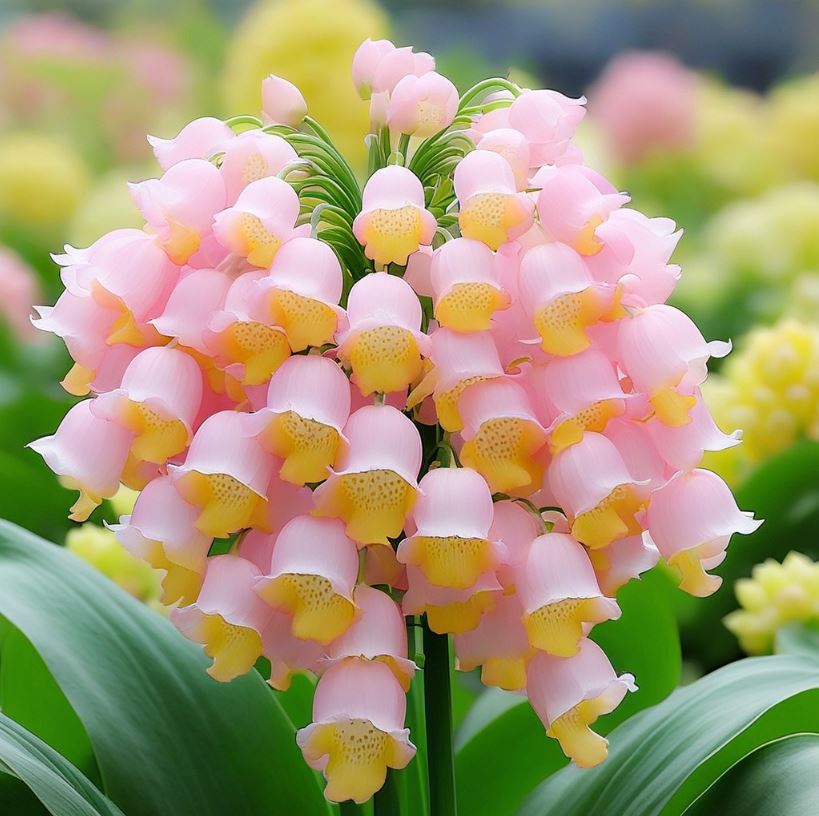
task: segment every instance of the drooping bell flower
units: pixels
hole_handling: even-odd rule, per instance
[[[550,463],[547,474],[548,483],[552,494],[570,518],[572,535],[587,547],[594,549],[607,546],[614,540],[641,533],[643,529],[637,516],[647,507],[648,486],[633,479],[615,445],[600,433],[587,432],[581,441],[557,454]]]
[[[213,228],[215,237],[223,247],[257,267],[268,268],[282,245],[293,235],[300,208],[298,196],[289,184],[276,176],[269,176],[250,183],[241,192],[233,205],[215,215]]]
[[[392,94],[398,84],[405,76],[412,75],[420,77],[435,69],[435,60],[431,55],[425,52],[416,52],[410,47],[385,49],[376,65],[372,81],[372,92]]]
[[[288,241],[277,254],[266,276],[259,280],[256,297],[261,297],[260,311],[267,315],[271,323],[284,329],[293,352],[301,352],[310,346],[319,347],[333,342],[336,332],[345,322],[344,312],[338,305],[341,298],[343,283],[341,266],[334,252],[325,242],[309,237],[295,237]]]
[[[343,431],[349,443],[340,460],[339,465],[314,493],[316,515],[340,518],[345,522],[347,534],[360,545],[387,544],[387,539],[399,536],[415,500],[418,487],[417,478],[422,463],[422,445],[418,431],[412,422],[398,410],[388,405],[362,407],[352,414]]]
[[[164,336],[178,339],[180,344],[203,354],[209,353],[205,338],[209,323],[214,313],[222,308],[232,283],[231,275],[215,269],[196,269],[188,272],[174,288],[162,313],[151,321],[154,327]]]
[[[189,263],[206,245],[212,233],[213,217],[225,206],[226,198],[224,183],[218,169],[212,162],[201,159],[186,159],[170,167],[160,179],[152,179],[130,185],[131,195],[147,222],[146,229],[157,236],[160,244],[172,262],[180,265]]]
[[[730,343],[719,341],[706,342],[696,325],[680,310],[665,304],[657,304],[638,311],[632,318],[619,323],[618,348],[619,362],[636,389],[647,395],[658,419],[671,427],[683,426],[691,421],[690,412],[696,402],[695,390],[707,377],[707,361],[711,356],[722,357],[730,351]]]
[[[60,481],[66,488],[79,491],[79,497],[71,508],[69,518],[75,521],[85,521],[104,498],[110,498],[117,492],[133,438],[133,434],[119,424],[100,418],[91,411],[91,400],[85,400],[73,406],[67,413],[54,434],[29,443],[29,447],[42,456],[49,468],[60,477]]]
[[[234,280],[226,294],[223,308],[212,315],[205,336],[206,347],[226,371],[245,385],[260,385],[266,383],[272,374],[292,354],[284,328],[268,324],[260,308],[256,295],[258,285],[263,276],[261,271],[245,272]]]
[[[387,593],[373,587],[361,584],[354,591],[353,600],[358,610],[357,617],[349,628],[328,646],[326,657],[320,668],[324,669],[350,657],[358,657],[381,662],[388,666],[399,681],[404,691],[408,691],[416,668],[415,663],[407,657],[407,633],[404,619],[400,608]],[[378,550],[387,548],[374,548]]]
[[[550,166],[542,168],[533,179],[533,184],[541,188],[537,200],[537,210],[541,225],[552,239],[568,245],[584,256],[594,255],[603,248],[603,243],[596,233],[597,228],[617,209],[629,200],[628,196],[618,192],[601,176],[585,166],[573,164],[555,167]]]
[[[431,278],[431,266],[433,255],[432,246],[421,246],[419,250],[409,256],[403,278],[413,289],[418,296],[433,297]]]
[[[353,286],[349,294],[347,306],[348,329],[339,335],[338,357],[352,369],[352,380],[365,397],[375,392],[386,393],[404,390],[420,376],[422,368],[421,358],[428,355],[430,339],[421,330],[422,311],[420,302],[410,286],[401,278],[384,273],[367,274]]]
[[[165,170],[182,161],[189,159],[209,159],[217,149],[234,137],[234,133],[224,121],[214,117],[200,117],[185,125],[176,136],[170,139],[165,139],[149,135],[147,139],[160,166]]]
[[[197,509],[182,499],[169,476],[161,476],[151,481],[139,494],[132,513],[121,517],[119,524],[110,525],[118,540],[131,554],[148,562],[153,568],[166,571],[162,581],[162,603],[169,605],[178,602],[183,606],[195,602],[201,587],[211,540],[194,526],[199,513]]]
[[[584,639],[577,654],[566,659],[540,652],[530,662],[528,668],[527,693],[533,707],[546,728],[548,735],[558,740],[565,755],[581,768],[593,767],[605,759],[608,752],[608,742],[589,728],[599,717],[615,709],[628,691],[637,691],[633,676],[627,673],[617,676],[604,652],[594,642]]]
[[[186,501],[199,509],[196,527],[208,536],[225,537],[264,518],[267,491],[274,467],[274,460],[257,441],[245,432],[242,414],[231,411],[221,411],[209,417],[196,431],[183,464],[169,466],[169,470],[181,495]]]
[[[409,732],[404,726],[406,711],[406,698],[400,683],[385,663],[357,658],[348,658],[332,666],[319,680],[313,700],[313,722],[296,733],[297,742],[308,764],[323,773],[327,781],[325,797],[334,803],[350,799],[363,803],[384,785],[387,768],[401,769],[405,767],[415,754],[415,746],[409,741]]]
[[[465,590],[474,585],[483,573],[494,571],[503,561],[505,554],[504,545],[490,539],[493,511],[492,496],[484,479],[476,472],[467,468],[442,468],[428,471],[419,484],[419,498],[411,514],[416,528],[414,535],[404,539],[398,547],[397,556],[399,562],[416,567],[432,585]]]
[[[618,618],[621,612],[616,601],[602,595],[591,563],[584,547],[569,535],[553,532],[537,537],[529,548],[528,556],[518,569],[516,583],[517,593],[523,608],[523,622],[531,645],[535,648],[560,657],[569,657],[577,653],[581,639],[595,623]]]
[[[524,191],[528,185],[529,171],[531,164],[531,151],[526,137],[520,131],[507,127],[502,127],[481,134],[476,145],[478,149],[498,153],[508,162],[513,172],[518,191]]]
[[[555,356],[569,356],[578,354],[592,345],[587,330],[600,321],[614,320],[625,314],[618,304],[617,289],[594,281],[582,257],[570,247],[561,243],[545,243],[528,250],[521,259],[519,275],[519,295],[539,337],[542,350]]]
[[[256,566],[236,555],[228,554],[209,558],[201,590],[195,603],[171,610],[170,620],[185,637],[204,646],[204,651],[214,661],[207,671],[210,676],[222,682],[227,682],[250,671],[261,654],[263,647],[261,633],[271,618],[272,611],[256,594],[253,587],[260,574]]]
[[[368,38],[357,48],[352,61],[352,75],[353,83],[362,100],[370,100],[376,72],[383,57],[396,50],[394,44],[387,39],[375,40]]]
[[[459,97],[457,89],[451,81],[434,71],[430,71],[420,76],[410,74],[404,77],[398,82],[390,95],[387,114],[387,124],[391,131],[421,138],[426,138],[448,127],[452,122],[457,112]]]
[[[409,169],[395,165],[391,165],[376,171],[368,180],[363,191],[362,211],[357,215],[353,224],[353,231],[356,238],[364,247],[366,256],[379,264],[395,263],[405,265],[409,256],[423,245],[431,245],[436,229],[436,221],[433,215],[425,209],[424,192],[421,182]]]
[[[608,421],[604,436],[613,443],[623,460],[628,471],[636,481],[646,483],[651,489],[655,489],[663,484],[673,475],[673,471],[664,460],[650,435],[646,431],[646,422],[641,419],[632,419],[625,415]]]
[[[735,533],[750,534],[761,525],[762,521],[753,518],[753,514],[740,511],[729,488],[719,476],[707,470],[697,469],[686,473],[679,473],[665,485],[654,492],[647,516],[649,533],[653,542],[670,565],[678,569],[681,575],[680,588],[694,596],[704,597],[713,593],[721,586],[722,579],[706,572],[722,563],[731,536]]]
[[[461,396],[478,383],[505,376],[492,336],[489,332],[460,333],[445,329],[438,329],[430,338],[430,358],[433,365],[432,370],[411,394],[407,402],[407,407],[412,408],[431,394],[433,398],[438,421],[444,430],[452,432],[460,431],[464,426],[458,407]]]
[[[661,555],[646,533],[614,541],[606,547],[589,551],[588,555],[592,563],[601,592],[608,597],[614,597],[618,589],[629,581],[656,566]]]
[[[272,553],[269,569],[255,584],[256,593],[271,607],[287,612],[292,618],[292,634],[297,638],[315,641],[324,645],[328,644],[348,629],[356,613],[356,607],[352,595],[358,572],[358,558],[356,546],[345,534],[343,524],[335,519],[322,519],[309,516],[298,516],[285,525],[277,537]]]
[[[538,167],[553,163],[565,154],[576,129],[585,115],[585,98],[572,99],[552,90],[525,91],[514,100],[508,111],[509,126],[521,132],[527,138],[531,155],[531,166]]]
[[[530,198],[518,191],[513,169],[507,160],[497,152],[486,150],[475,150],[465,156],[457,165],[454,174],[454,189],[460,206],[459,223],[463,237],[481,241],[494,251],[502,245],[523,235],[532,226],[534,206]]]
[[[344,443],[342,432],[350,414],[350,389],[348,379],[336,363],[324,357],[310,355],[291,357],[274,373],[270,381],[266,406],[247,419],[246,428],[257,437],[264,448],[283,460],[279,476],[286,481],[300,485],[322,481],[327,477],[329,468],[336,464]]]
[[[301,92],[294,84],[279,76],[271,74],[262,81],[262,117],[266,124],[284,125],[295,128],[299,126],[307,114],[307,104]]]
[[[242,191],[251,183],[267,177],[277,175],[284,167],[298,160],[296,152],[284,139],[279,136],[256,129],[239,134],[221,146],[222,155],[220,169],[225,184],[228,204],[234,203]]]
[[[193,358],[179,349],[163,347],[142,350],[126,368],[119,388],[101,395],[92,403],[91,410],[98,416],[121,425],[134,434],[130,452],[136,459],[160,465],[185,450],[192,436],[195,421],[199,413],[202,397],[202,376],[200,368]]]
[[[425,578],[423,573],[417,567],[407,566],[408,589],[402,600],[403,615],[419,615],[426,614],[429,628],[439,634],[460,634],[474,629],[479,623],[483,614],[492,609],[500,596],[502,588],[493,572],[486,572],[468,589],[457,589],[433,585]]]
[[[615,365],[605,354],[595,349],[589,349],[572,357],[555,359],[537,371],[538,392],[548,399],[557,413],[549,428],[551,450],[554,454],[581,440],[586,431],[602,433],[610,420],[624,413],[632,395],[625,395],[618,379]]]
[[[542,523],[542,518],[536,518],[534,513],[515,500],[503,500],[493,503],[493,522],[490,531],[490,538],[502,542],[506,552],[504,562],[497,572],[498,578],[507,594],[514,593],[519,566],[524,563],[532,543],[545,529]]]
[[[315,641],[297,638],[292,633],[292,617],[285,611],[273,609],[270,619],[261,631],[263,656],[269,660],[271,668],[268,683],[276,691],[287,691],[290,687],[293,675],[299,673],[317,671],[326,649],[323,645]]]
[[[430,279],[433,295],[435,318],[441,326],[460,332],[472,332],[491,328],[491,317],[497,310],[507,308],[511,302],[508,294],[502,287],[498,279],[498,268],[493,254],[484,243],[466,238],[459,238],[446,243],[434,252],[430,270]]]
[[[498,595],[494,607],[482,615],[477,627],[453,637],[458,671],[471,671],[481,666],[481,681],[484,685],[497,687],[509,691],[523,690],[526,686],[526,667],[536,651],[530,644],[522,622],[523,608],[517,595]]]
[[[525,390],[511,379],[496,379],[478,384],[464,393],[459,400],[459,409],[464,422],[462,433],[464,443],[461,453],[461,461],[482,475],[493,492],[527,495],[535,490],[542,483],[547,435],[536,415]]]

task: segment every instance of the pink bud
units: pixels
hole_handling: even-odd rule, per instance
[[[450,81],[433,70],[421,76],[409,75],[401,79],[395,87],[390,97],[388,112],[387,123],[392,131],[421,138],[426,138],[449,126],[456,115],[459,99],[458,91]]]
[[[281,77],[271,74],[262,81],[262,116],[266,123],[298,127],[307,114],[307,104],[302,94],[294,84]]]

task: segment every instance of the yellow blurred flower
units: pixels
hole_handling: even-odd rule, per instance
[[[89,182],[88,170],[79,155],[64,143],[43,133],[17,132],[0,136],[0,219],[34,227],[54,227],[67,221],[73,214],[86,192]]]
[[[770,118],[774,142],[780,159],[793,178],[809,178],[819,181],[819,113],[819,73],[791,81],[774,90],[770,97]]]
[[[66,547],[72,552],[143,603],[150,604],[158,600],[160,593],[160,574],[143,561],[132,556],[118,541],[114,533],[107,529],[91,523],[86,523],[69,531],[66,540]]]
[[[230,114],[259,112],[261,108],[261,82],[270,72],[279,75],[297,85],[307,101],[309,114],[326,128],[343,154],[359,165],[363,164],[366,154],[364,138],[369,129],[368,105],[359,99],[350,75],[350,66],[355,49],[368,37],[375,39],[385,37],[388,22],[380,9],[368,0],[271,0],[254,6],[236,30],[228,49],[222,87],[224,103]]]
[[[737,636],[744,651],[752,656],[772,652],[775,634],[779,628],[789,623],[819,620],[819,564],[799,552],[790,552],[781,564],[771,558],[754,567],[751,579],[739,579],[735,585],[735,593],[741,608],[729,614],[724,621],[729,630]]]
[[[136,500],[140,492],[122,485],[120,487],[114,496],[108,500],[116,516],[130,515],[133,511]]]
[[[745,474],[750,467],[767,457],[788,447],[801,437],[819,438],[819,327],[787,319],[774,327],[756,329],[748,334],[740,351],[729,358],[721,374],[706,381],[703,392],[718,424],[724,430],[742,429],[744,443],[733,450],[707,454],[704,466],[715,470],[730,482],[735,482]]]

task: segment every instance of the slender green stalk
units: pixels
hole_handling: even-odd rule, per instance
[[[361,807],[351,800],[347,800],[339,804],[339,812],[340,816],[361,816]]]
[[[385,783],[383,787],[375,793],[373,801],[375,816],[401,816],[400,802],[395,770],[387,769],[387,774]]]
[[[424,650],[425,658],[424,673],[429,784],[431,812],[432,816],[457,816],[453,739],[450,653],[448,636],[434,633],[425,624],[424,633]]]

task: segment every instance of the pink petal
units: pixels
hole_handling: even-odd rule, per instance
[[[208,159],[220,144],[231,139],[234,135],[230,128],[221,120],[213,117],[201,117],[187,124],[174,138],[164,139],[153,136],[147,137],[156,158],[162,168],[166,170],[175,164],[187,159]]]

